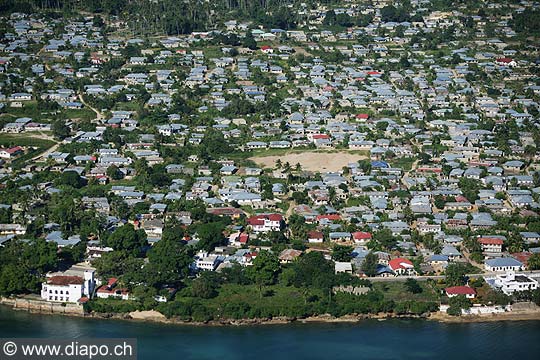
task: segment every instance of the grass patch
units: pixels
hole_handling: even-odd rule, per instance
[[[32,147],[36,147],[40,148],[45,149],[52,147],[55,143],[54,141],[50,140],[32,137],[30,132],[25,134],[0,134],[0,146],[5,147],[15,146]]]
[[[66,118],[71,119],[79,119],[83,121],[88,120],[92,120],[96,118],[96,116],[95,112],[90,109],[86,108],[82,108],[84,109],[69,109],[63,110],[63,114]]]
[[[408,171],[412,169],[413,164],[417,159],[410,157],[401,157],[403,158],[399,158],[392,161],[391,162],[392,167],[402,168],[404,171]]]
[[[7,147],[19,146],[27,148],[24,154],[12,160],[11,164],[13,168],[18,169],[23,167],[26,162],[55,145],[55,141],[28,136],[31,134],[0,134],[0,147],[8,148]]]
[[[382,282],[373,282],[373,289],[381,292],[384,296],[385,300],[404,301],[414,300],[415,301],[438,301],[439,296],[428,283],[424,281],[418,282],[422,289],[422,293],[414,294],[408,291],[405,285],[405,281],[397,281],[393,282],[387,281]]]

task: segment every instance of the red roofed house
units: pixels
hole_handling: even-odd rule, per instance
[[[416,275],[416,271],[414,270],[414,266],[412,262],[410,260],[403,258],[396,258],[389,261],[389,268],[397,275],[401,275],[412,276]]]
[[[500,58],[496,59],[496,61],[497,65],[513,67],[517,65],[517,63],[516,61],[512,59],[507,57],[502,57],[504,58]]]
[[[233,233],[229,238],[229,244],[233,246],[237,246],[240,247],[247,244],[249,240],[249,234],[245,233]]]
[[[119,288],[116,287],[117,283],[117,278],[109,278],[108,283],[98,288],[96,294],[98,298],[105,298],[103,299],[112,298],[116,298],[124,300],[128,300],[130,295],[128,290]]]
[[[15,146],[7,149],[1,149],[0,152],[0,158],[9,159],[10,159],[19,155],[23,153],[23,149],[19,146]]]
[[[424,167],[419,167],[415,170],[418,172],[425,173],[441,173],[442,171],[442,167],[434,167],[426,166]]]
[[[370,241],[372,238],[372,237],[371,233],[358,231],[359,232],[356,232],[352,233],[354,242],[357,244],[363,245]]]
[[[523,251],[522,252],[514,253],[511,254],[511,258],[512,257],[520,262],[526,267],[528,267],[528,263],[529,259],[532,254],[531,252]]]
[[[311,243],[322,243],[324,238],[324,236],[322,232],[318,231],[311,231],[309,232],[308,233],[308,242]]]
[[[502,238],[498,237],[490,237],[487,236],[483,237],[479,237],[478,240],[482,248],[482,250],[485,255],[489,254],[493,256],[494,255],[500,255],[502,252],[502,247],[504,242]]]
[[[243,262],[246,264],[251,264],[256,257],[258,256],[258,252],[254,251],[247,253],[243,255]]]
[[[322,139],[330,139],[330,136],[327,134],[314,134],[312,135],[308,135],[308,138],[311,138],[312,141]]]
[[[84,278],[79,276],[74,276],[56,275],[48,277],[45,282],[42,283],[41,297],[42,299],[54,302],[72,303],[76,303],[83,297],[91,297],[95,288],[94,271],[86,270],[84,273]]]
[[[282,215],[278,214],[260,214],[262,215],[257,215],[250,217],[247,221],[255,233],[256,232],[280,231],[282,227],[283,223],[283,219]]]
[[[261,51],[266,54],[273,53],[273,48],[269,46],[266,45],[261,47]]]
[[[455,197],[456,202],[469,202],[469,201],[466,197],[462,195],[459,195]]]
[[[459,295],[463,295],[467,298],[470,299],[474,299],[476,296],[476,291],[472,288],[468,286],[453,286],[455,287],[451,287],[445,288],[446,297],[447,295],[449,298],[454,297]]]
[[[369,118],[369,114],[363,113],[359,113],[361,114],[357,114],[356,117],[359,120],[368,120]]]
[[[341,216],[338,214],[326,214],[324,215],[317,215],[316,218],[317,222],[319,222],[324,219],[331,221],[337,221],[341,219]]]

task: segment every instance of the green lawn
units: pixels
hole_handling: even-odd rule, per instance
[[[35,137],[31,137],[32,133],[20,134],[6,134],[0,133],[0,147],[22,146],[27,148],[25,154],[15,158],[12,162],[12,166],[15,168],[21,168],[27,161],[45,151],[55,145],[55,141]]]
[[[393,167],[401,168],[405,171],[408,171],[412,169],[412,166],[416,159],[411,157],[402,157],[404,158],[400,158],[393,160],[390,162]]]
[[[14,118],[25,117],[29,117],[36,121],[40,120],[44,118],[49,118],[54,116],[48,112],[42,112],[39,108],[38,110],[37,101],[31,100],[33,101],[27,101],[23,102],[23,107],[19,108],[13,107],[6,107],[5,112],[2,116],[12,117]]]
[[[51,140],[43,139],[31,136],[36,133],[14,134],[8,134],[0,133],[0,146],[5,147],[14,146],[33,147],[37,147],[43,149],[47,149],[53,146],[55,142]]]
[[[383,281],[385,282],[373,282],[373,289],[381,292],[386,300],[403,301],[411,300],[420,301],[438,301],[439,296],[428,283],[423,281],[417,283],[422,287],[422,292],[418,294],[414,294],[408,291],[405,286],[405,282],[399,282],[397,281],[393,282],[387,281],[389,282]]]
[[[96,116],[95,112],[88,108],[84,108],[80,109],[69,109],[63,110],[63,115],[68,119],[92,120],[96,118]]]

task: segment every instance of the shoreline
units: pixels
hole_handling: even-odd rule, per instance
[[[365,314],[353,314],[337,317],[328,314],[299,318],[282,317],[245,319],[221,319],[202,322],[185,320],[178,318],[167,318],[162,314],[154,310],[125,313],[85,313],[63,312],[52,312],[14,306],[14,300],[0,299],[0,304],[9,308],[14,311],[25,311],[32,314],[45,315],[57,315],[89,319],[104,320],[114,320],[171,325],[208,327],[229,326],[248,326],[302,324],[350,324],[359,323],[366,320],[376,320],[380,321],[406,319],[414,319],[432,321],[449,324],[454,324],[519,321],[540,321],[540,308],[532,310],[478,315],[464,315],[457,317],[451,316],[439,311],[420,315],[397,315],[393,313]]]

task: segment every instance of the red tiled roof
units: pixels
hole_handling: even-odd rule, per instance
[[[253,225],[263,225],[265,219],[275,222],[278,221],[283,221],[283,216],[279,214],[271,214],[263,215],[265,214],[261,215],[257,215],[253,216],[248,219],[248,224]]]
[[[278,214],[271,214],[266,217],[271,221],[282,221],[283,219],[282,215]]]
[[[359,232],[355,232],[352,234],[354,239],[357,240],[365,240],[370,239],[372,238],[372,234],[368,232],[364,232],[358,231]]]
[[[17,152],[22,151],[22,148],[20,146],[16,146],[11,148],[5,149],[2,150],[6,152],[9,154],[13,154]]]
[[[252,217],[248,219],[248,224],[253,225],[264,225],[264,219],[263,219],[256,217]]]
[[[341,218],[342,217],[338,214],[328,214],[324,215],[318,215],[316,216],[316,220],[318,221],[322,219],[327,219],[333,221],[340,220]]]
[[[396,258],[389,261],[389,266],[392,270],[403,269],[411,268],[415,265],[409,260],[404,258]]]
[[[483,237],[479,238],[478,237],[478,242],[484,245],[503,245],[503,240],[499,238]]]
[[[245,233],[243,233],[239,235],[238,239],[240,243],[247,243],[249,239],[249,234]]]
[[[322,232],[316,231],[312,231],[308,232],[308,238],[311,239],[322,239],[324,235]]]
[[[500,58],[496,59],[497,62],[502,63],[509,63],[513,61],[511,58],[505,57],[504,58]]]
[[[360,119],[367,119],[369,118],[369,114],[363,113],[359,114],[357,114],[356,117]]]
[[[449,295],[476,295],[476,291],[472,288],[468,286],[455,286],[453,287],[449,287],[445,289],[445,292]]]
[[[109,288],[104,285],[97,289],[98,294],[99,293],[108,294],[118,294],[125,295],[129,294],[129,293],[128,289],[122,288],[123,289],[115,288]]]
[[[420,167],[416,169],[418,170],[416,171],[421,172],[433,172],[438,173],[442,172],[442,168],[436,167]]]
[[[78,276],[54,276],[47,279],[47,284],[52,285],[65,286],[74,284],[78,285],[82,285],[84,282],[83,278]]]
[[[528,262],[529,259],[532,254],[532,253],[524,251],[523,252],[513,253],[511,255],[512,257],[527,266]]]
[[[328,139],[330,138],[329,135],[325,134],[314,134],[313,137],[313,139]]]

